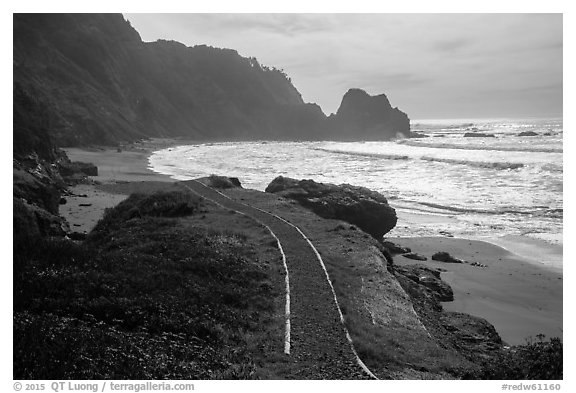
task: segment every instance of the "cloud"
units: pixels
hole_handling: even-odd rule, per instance
[[[343,94],[349,87],[361,87],[373,94],[386,93],[393,104],[414,112],[413,117],[419,117],[420,112],[432,117],[434,111],[454,117],[461,113],[483,112],[498,107],[499,100],[504,113],[507,105],[516,111],[523,106],[527,114],[536,110],[528,95],[515,94],[513,106],[509,94],[497,94],[490,98],[481,91],[520,91],[538,85],[551,87],[546,94],[556,103],[561,102],[563,33],[562,14],[158,14],[129,14],[129,19],[145,40],[164,38],[180,41],[188,45],[203,44],[236,49],[242,56],[254,56],[263,64],[284,69],[307,101],[319,103],[326,113],[335,112]]]
[[[433,49],[437,50],[441,52],[445,52],[452,53],[457,51],[468,46],[472,43],[472,40],[461,38],[456,39],[446,40],[434,43]]]
[[[267,32],[284,35],[291,37],[325,31],[331,31],[333,28],[330,18],[319,18],[312,15],[300,14],[269,14],[247,15],[237,15],[231,14],[227,22],[226,29],[234,29],[259,31],[263,33]]]

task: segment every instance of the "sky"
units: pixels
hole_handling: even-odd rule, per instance
[[[343,95],[350,88],[362,88],[372,95],[385,93],[393,104],[408,114],[411,119],[562,116],[563,54],[562,14],[278,14],[124,14],[146,42],[161,39],[175,40],[190,46],[201,44],[235,49],[243,56],[257,58],[262,64],[282,69],[288,74],[306,102],[315,102],[329,115],[337,110]]]

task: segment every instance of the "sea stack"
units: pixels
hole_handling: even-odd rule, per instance
[[[386,140],[396,138],[400,136],[410,137],[410,125],[408,115],[397,108],[393,108],[385,94],[372,96],[362,89],[354,88],[348,90],[343,97],[341,104],[336,114],[332,114],[328,119],[327,123],[331,134],[341,139]]]

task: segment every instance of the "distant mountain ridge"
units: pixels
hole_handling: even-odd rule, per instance
[[[172,41],[142,42],[139,34],[121,14],[14,14],[14,71],[15,95],[35,97],[49,113],[51,136],[56,146],[70,146],[95,144],[112,145],[149,137],[184,137],[200,140],[306,139],[390,139],[400,133],[410,135],[408,116],[392,106],[384,95],[373,97],[358,89],[351,90],[345,95],[338,113],[327,118],[318,105],[306,103],[283,71],[263,66],[254,58],[244,58],[233,49],[219,49],[203,45],[191,47]],[[15,111],[24,111],[17,107],[19,101],[15,100]],[[22,127],[13,133],[26,132]]]

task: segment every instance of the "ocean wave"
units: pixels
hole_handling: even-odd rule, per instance
[[[393,160],[408,160],[411,158],[406,155],[401,155],[378,153],[359,152],[349,151],[337,150],[322,148],[313,148],[313,150],[345,155],[377,158]]]
[[[428,156],[416,157],[410,157],[406,155],[401,155],[382,153],[360,152],[336,150],[323,148],[314,148],[314,150],[338,154],[354,156],[392,160],[415,160],[419,159],[425,161],[452,164],[466,165],[479,168],[502,170],[517,169],[524,167],[524,164],[520,163],[502,162],[496,162],[474,161],[456,159],[432,157]]]
[[[524,167],[524,164],[520,163],[502,162],[496,162],[474,161],[454,159],[424,156],[419,159],[426,161],[439,162],[453,164],[458,164],[470,166],[479,168],[494,169],[502,170],[517,169]]]
[[[421,201],[405,200],[403,202],[409,202],[413,204],[419,205],[435,209],[437,214],[437,210],[454,213],[467,214],[501,215],[505,214],[527,216],[535,216],[553,218],[563,218],[563,208],[548,208],[544,206],[535,206],[523,208],[511,208],[489,209],[484,209],[464,207],[444,205],[438,203]],[[402,207],[410,209],[410,207],[402,206]]]
[[[547,153],[563,153],[563,148],[547,147],[530,147],[526,146],[516,147],[476,145],[462,145],[443,142],[437,143],[430,143],[410,140],[409,138],[396,141],[396,143],[416,147],[423,147],[439,149],[473,150],[500,151],[536,152]]]
[[[563,173],[563,166],[558,164],[551,163],[547,163],[547,164],[542,165],[541,169],[544,171],[548,172],[557,173]]]

